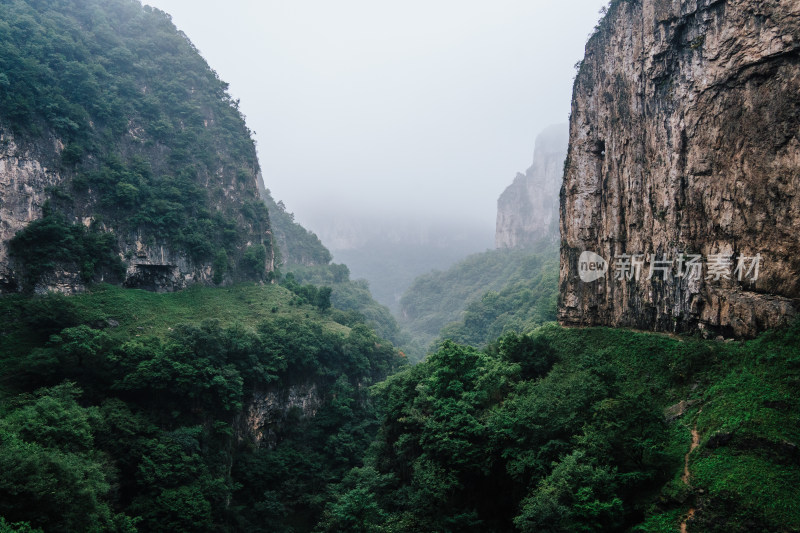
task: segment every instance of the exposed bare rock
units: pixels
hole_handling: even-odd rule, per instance
[[[527,246],[545,239],[558,239],[558,196],[562,178],[568,142],[568,129],[566,123],[549,127],[537,136],[532,166],[524,174],[518,173],[512,184],[502,193],[497,202],[497,214],[495,244],[497,248],[515,248]]]
[[[19,147],[13,136],[0,130],[0,290],[13,288],[15,284],[9,264],[8,251],[5,243],[30,222],[42,216],[42,207],[49,195],[48,189],[59,184],[62,180],[59,174],[48,169],[37,156]],[[59,153],[61,146],[58,141],[52,138],[50,150],[54,153]]]
[[[796,313],[800,291],[800,42],[800,1],[714,0],[616,0],[590,41],[574,85],[568,163],[561,192],[561,294],[559,317],[564,325],[599,324],[669,331],[707,330],[732,336],[751,336],[762,330],[787,323]],[[579,259],[583,251],[595,252],[610,262],[608,274],[590,283],[579,279]],[[617,279],[626,254],[647,262],[639,279]],[[680,254],[702,256],[702,276],[681,276]],[[667,269],[648,279],[653,260],[668,260]],[[731,257],[719,280],[710,267],[722,265],[719,255]],[[749,268],[760,253],[758,277]],[[735,272],[741,257],[745,268]]]
[[[240,438],[248,438],[253,440],[257,445],[272,448],[277,444],[278,436],[294,413],[297,418],[310,418],[315,416],[323,401],[317,383],[295,384],[285,388],[276,388],[266,391],[260,391],[255,393],[240,424]]]

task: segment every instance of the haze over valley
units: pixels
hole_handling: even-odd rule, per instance
[[[504,0],[498,3],[475,1],[377,3],[364,0],[294,2],[234,2],[223,11],[212,1],[157,0],[151,4],[166,11],[227,83],[254,132],[264,179],[276,200],[282,200],[303,226],[318,234],[338,262],[346,262],[355,276],[367,278],[377,299],[395,310],[400,296],[416,276],[493,247],[497,199],[516,174],[530,167],[536,137],[546,126],[567,122],[575,63],[583,57],[583,47],[597,22],[604,0],[583,0],[566,4]]]

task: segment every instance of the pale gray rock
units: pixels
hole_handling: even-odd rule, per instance
[[[512,184],[500,196],[497,203],[497,213],[495,243],[496,248],[516,248],[528,246],[544,240],[556,241],[558,237],[558,211],[559,195],[568,143],[568,125],[562,124],[549,127],[537,136],[532,166],[524,174],[518,173]]]

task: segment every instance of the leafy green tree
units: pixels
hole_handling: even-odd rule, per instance
[[[0,533],[42,533],[41,529],[31,527],[28,522],[21,522],[9,523],[2,517],[0,517]]]
[[[615,493],[615,477],[613,472],[606,468],[598,467],[586,462],[583,452],[575,452],[561,460],[549,476],[541,481],[537,487],[522,501],[520,514],[513,520],[519,530],[525,533],[536,532],[568,533],[582,531],[587,532],[620,530],[624,522],[622,501]]]
[[[247,246],[241,261],[241,266],[243,271],[255,276],[261,276],[265,274],[266,270],[266,264],[267,252],[265,246],[261,244],[256,245]]]
[[[332,287],[320,287],[316,295],[316,304],[320,311],[324,312],[331,308],[331,301]]]
[[[21,520],[46,530],[75,531],[135,531],[135,521],[124,515],[114,513],[109,502],[111,487],[109,480],[113,475],[102,456],[94,450],[94,433],[98,418],[97,409],[80,407],[76,401],[81,392],[73,384],[64,384],[57,387],[39,390],[32,399],[5,416],[0,423],[0,496],[0,514],[10,521]]]
[[[50,340],[51,344],[57,347],[59,354],[68,361],[74,361],[77,366],[82,367],[84,363],[90,360],[96,360],[101,354],[110,345],[110,339],[104,331],[93,329],[83,323],[75,327],[65,328],[57,335],[52,336]]]

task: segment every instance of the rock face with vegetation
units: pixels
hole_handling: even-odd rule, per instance
[[[568,143],[568,131],[567,124],[550,126],[537,136],[532,166],[523,174],[519,173],[498,199],[495,244],[497,248],[516,248],[529,246],[543,240],[558,240],[558,198]]]
[[[26,288],[74,292],[90,281],[112,281],[155,290],[178,289],[190,282],[217,283],[234,279],[259,279],[272,270],[273,256],[269,218],[259,194],[259,168],[253,141],[234,100],[226,93],[227,88],[165,13],[126,0],[107,2],[3,2],[0,18],[0,281],[5,292]]]
[[[797,1],[713,0],[685,1],[614,1],[588,45],[574,85],[568,162],[561,194],[561,227],[560,320],[565,324],[628,326],[665,331],[705,330],[745,337],[785,323],[795,312],[800,291],[800,196],[800,138],[797,127],[800,104],[800,5]],[[579,259],[583,251],[595,252],[610,263],[607,275],[589,284],[578,277]],[[680,256],[702,256],[702,275],[686,275]],[[626,255],[646,262],[638,280],[626,266]],[[663,269],[650,277],[650,266],[664,259]],[[760,254],[758,277],[750,268]]]

